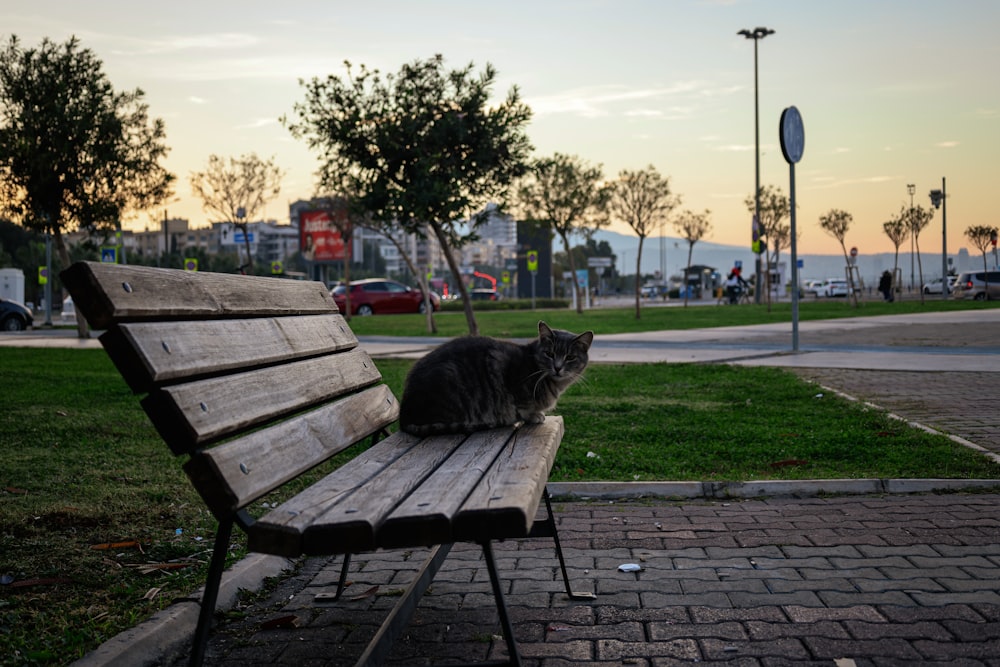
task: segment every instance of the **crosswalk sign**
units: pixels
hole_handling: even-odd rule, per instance
[[[198,271],[198,258],[185,258],[184,263],[184,270],[194,272]]]
[[[532,250],[527,251],[527,265],[528,271],[533,273],[538,271],[538,251]]]
[[[283,263],[279,260],[277,261],[271,261],[271,274],[279,274],[283,273]]]
[[[117,263],[118,259],[117,246],[101,246],[101,263]]]

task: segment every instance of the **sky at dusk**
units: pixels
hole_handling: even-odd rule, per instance
[[[158,211],[139,213],[125,224],[132,229],[155,228],[163,215],[188,218],[196,228],[210,221],[189,185],[190,173],[205,169],[210,154],[231,157],[252,153],[274,160],[286,172],[280,196],[269,206],[265,217],[288,223],[288,203],[314,195],[317,158],[277,120],[305,97],[299,80],[345,74],[344,60],[395,73],[403,63],[442,54],[449,68],[490,63],[498,70],[497,101],[516,85],[534,114],[527,131],[537,158],[563,152],[602,166],[606,177],[652,165],[669,178],[685,209],[711,212],[711,242],[749,244],[751,217],[743,202],[754,189],[754,44],[736,32],[764,25],[776,32],[759,42],[761,182],[789,192],[789,168],[781,153],[777,127],[782,110],[793,104],[802,113],[806,150],[795,172],[800,253],[837,254],[840,246],[817,226],[819,217],[835,207],[850,212],[855,220],[846,240],[864,253],[892,251],[881,225],[910,203],[907,184],[916,184],[915,204],[930,206],[928,192],[947,180],[948,251],[969,246],[962,233],[969,225],[1000,223],[996,214],[1000,153],[1000,3],[993,0],[837,0],[548,0],[492,2],[469,0],[176,1],[152,4],[104,0],[12,0],[0,8],[4,37],[15,34],[25,47],[37,46],[45,36],[59,43],[74,35],[99,57],[115,90],[143,89],[152,116],[165,120],[170,153],[165,166],[177,176],[176,198]],[[942,229],[940,211],[919,239],[922,252],[941,252]],[[620,223],[613,230],[632,233]]]

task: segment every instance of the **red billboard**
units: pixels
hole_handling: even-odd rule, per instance
[[[350,243],[344,241],[334,222],[343,226],[346,222],[347,211],[342,209],[331,211],[323,209],[302,211],[299,216],[300,242],[300,249],[304,259],[309,262],[341,261],[350,255]]]

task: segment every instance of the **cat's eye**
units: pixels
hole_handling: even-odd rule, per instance
[[[577,358],[576,355],[567,355],[566,357],[566,361],[571,361],[569,362],[576,361]]]

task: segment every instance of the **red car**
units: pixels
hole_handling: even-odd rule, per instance
[[[384,279],[367,279],[351,282],[351,310],[353,315],[365,316],[374,314],[409,313],[424,313],[425,307],[422,290],[412,288],[395,281]],[[339,285],[330,292],[342,314],[346,311],[346,286]],[[440,310],[440,297],[432,291],[429,296],[434,311]]]

